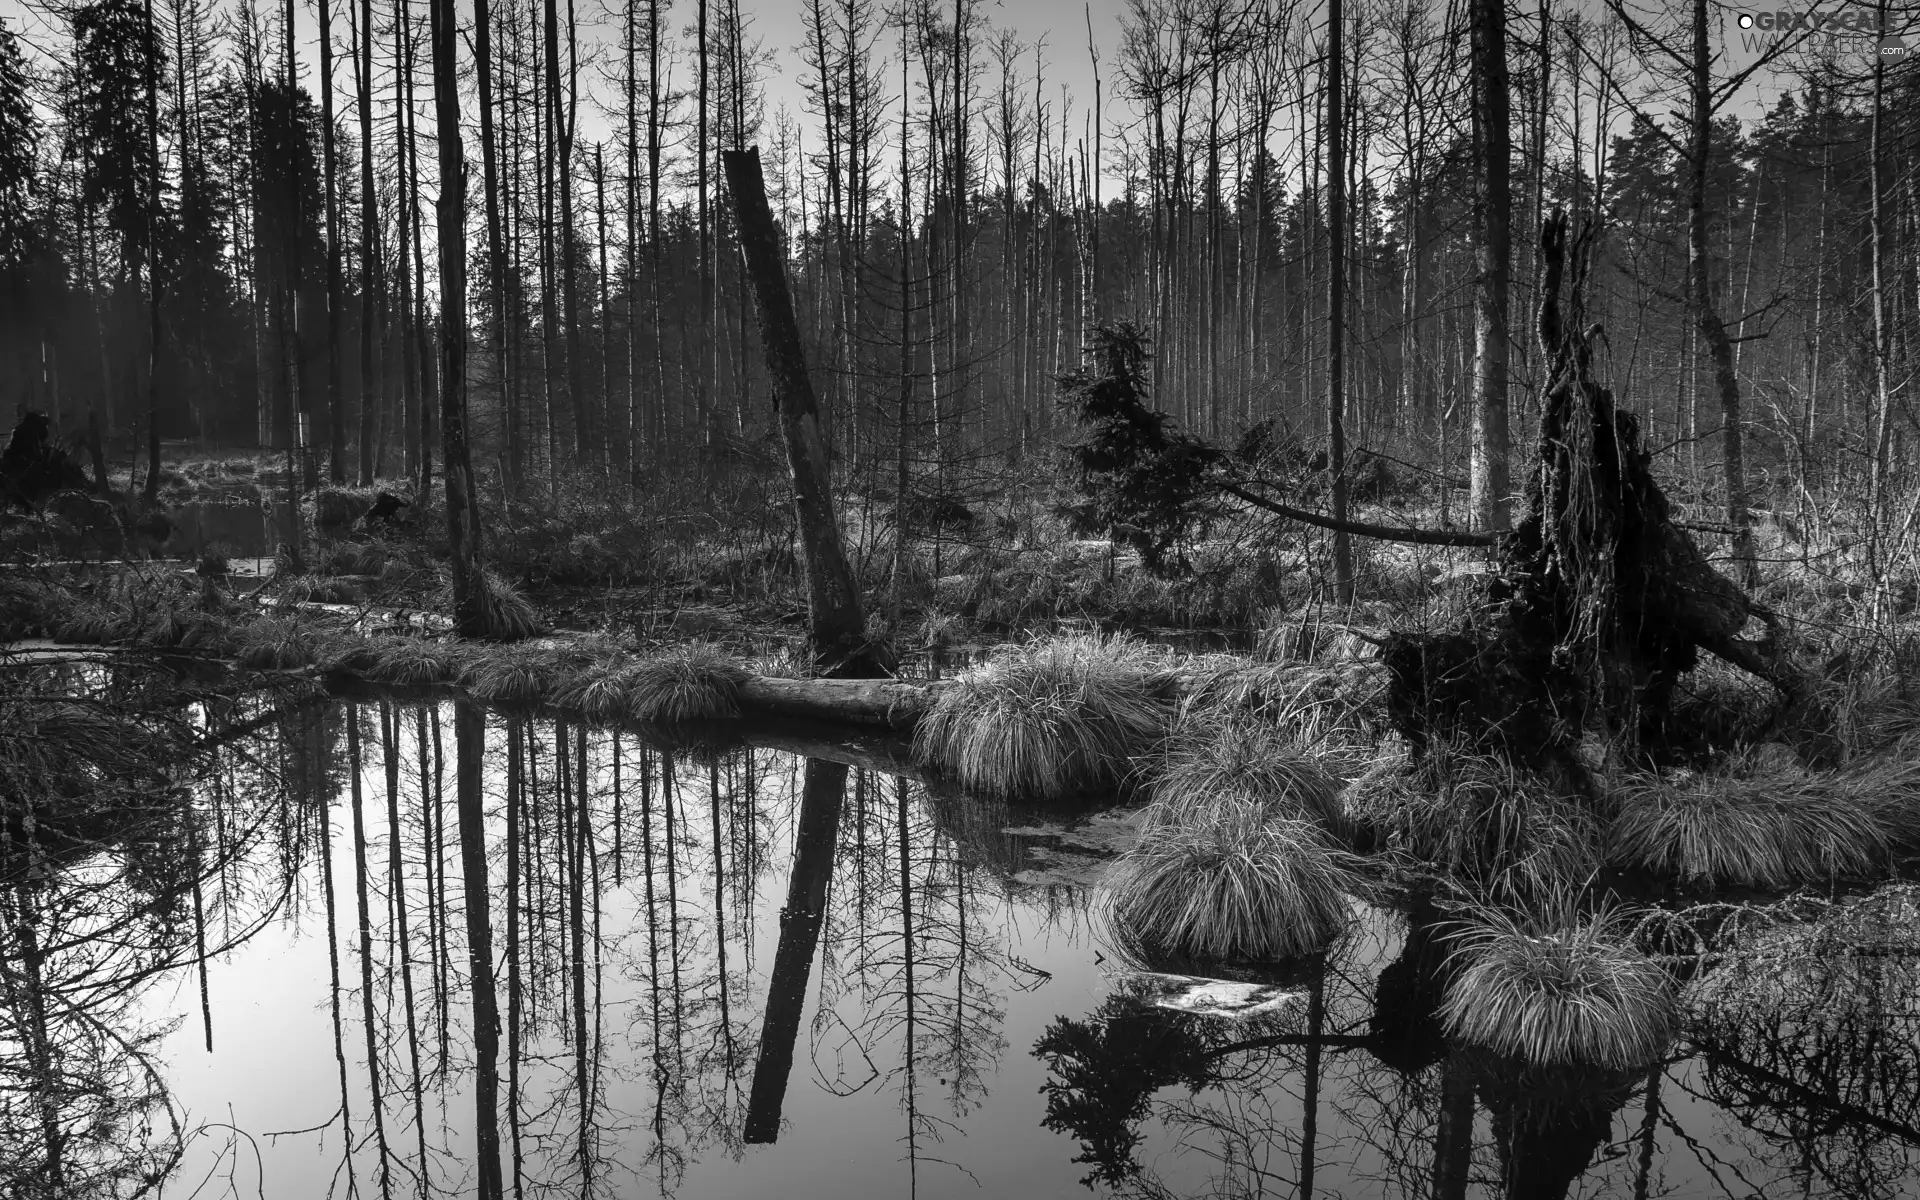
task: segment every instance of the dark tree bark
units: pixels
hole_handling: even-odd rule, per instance
[[[722,154],[747,271],[755,291],[762,344],[788,457],[808,591],[812,648],[818,662],[832,674],[867,674],[879,668],[864,640],[864,621],[860,596],[834,513],[829,459],[820,425],[818,408],[788,287],[780,239],[767,200],[757,147]]]
[[[455,629],[465,637],[485,636],[493,631],[488,591],[481,563],[481,536],[467,443],[466,310],[465,177],[460,120],[456,51],[458,32],[451,0],[431,0],[434,81],[440,185],[436,216],[441,288],[441,377],[439,382],[446,515],[452,564]],[[423,446],[422,463],[430,457]]]
[[[494,292],[489,330],[491,356],[501,392],[501,403],[508,427],[506,436],[510,468],[503,486],[517,495],[521,482],[520,444],[517,429],[517,404],[512,400],[507,344],[509,285],[502,229],[499,175],[493,113],[491,18],[488,0],[475,0],[474,33],[487,237],[489,283]]]
[[[374,424],[378,388],[375,364],[376,293],[378,289],[375,244],[379,223],[374,178],[374,148],[372,118],[372,0],[361,0],[357,52],[357,87],[361,149],[359,257],[361,298],[360,311],[360,406],[357,436],[357,481],[361,487],[372,486],[375,476]]]
[[[1499,532],[1509,526],[1508,307],[1510,277],[1511,173],[1510,99],[1506,52],[1504,0],[1472,0],[1472,33],[1474,128],[1478,161],[1475,200],[1476,249],[1474,394],[1471,477],[1471,505],[1477,527]]]
[[[1707,174],[1711,156],[1713,104],[1707,0],[1693,0],[1690,128],[1687,155],[1688,181],[1688,293],[1701,343],[1707,350],[1721,407],[1723,471],[1726,494],[1726,522],[1733,530],[1733,555],[1746,585],[1757,583],[1757,568],[1750,525],[1744,467],[1743,402],[1734,364],[1733,345],[1711,291],[1709,235],[1706,207]]]
[[[157,101],[159,40],[152,9],[152,0],[146,0],[144,10],[147,45],[144,49],[147,135],[149,159],[147,207],[148,229],[145,254],[149,288],[149,368],[147,406],[147,421],[149,469],[142,496],[148,504],[156,503],[160,471],[160,441],[158,427],[160,363],[162,339],[162,290],[159,266],[159,223],[161,187]]]
[[[1344,523],[1348,517],[1348,490],[1344,420],[1345,410],[1345,317],[1346,157],[1342,108],[1344,81],[1343,0],[1328,0],[1328,38],[1326,56],[1326,156],[1324,178],[1327,193],[1328,265],[1327,321],[1328,325],[1327,390],[1330,496],[1334,521]],[[1350,537],[1345,529],[1333,527],[1333,544],[1337,600],[1345,605],[1354,599],[1354,570]]]
[[[329,0],[319,0],[318,13],[321,66],[321,90],[324,208],[326,247],[326,366],[329,478],[334,485],[345,484],[345,424],[342,403],[340,347],[340,326],[342,303],[341,252],[339,242],[339,213],[333,101],[333,49],[331,40]]]

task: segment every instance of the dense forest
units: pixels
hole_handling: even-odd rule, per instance
[[[759,144],[841,478],[946,490],[1052,443],[1062,426],[1051,392],[1098,322],[1126,318],[1151,334],[1153,396],[1186,426],[1221,442],[1268,421],[1285,442],[1316,449],[1338,423],[1346,440],[1450,477],[1481,461],[1477,522],[1495,522],[1509,428],[1543,380],[1529,325],[1540,275],[1536,231],[1556,207],[1600,221],[1586,314],[1605,328],[1609,369],[1645,415],[1647,440],[1736,522],[1748,495],[1877,473],[1907,437],[1920,305],[1920,74],[1853,29],[1743,35],[1719,5],[1448,10],[1425,4],[1351,5],[1331,29],[1322,10],[1276,0],[1130,0],[1117,46],[1088,45],[1097,94],[1069,96],[1048,74],[1071,29],[1043,48],[998,25],[981,3],[812,1],[800,46],[768,46],[739,2],[627,3],[589,14],[559,5],[320,4],[317,29],[289,7],[108,0],[36,7],[0,36],[0,398],[112,445],[176,440],[306,451],[334,484],[432,475],[444,341],[457,329],[476,468],[522,494],[586,473],[638,493],[715,485],[764,444],[773,424],[719,153]],[[431,59],[437,21],[457,24],[453,94],[444,98]],[[457,314],[446,311],[439,251],[452,245],[472,283]],[[444,99],[459,130],[457,204],[445,209]],[[1467,58],[1485,52],[1500,95],[1475,98]],[[767,82],[786,73],[805,104],[769,109]],[[1338,276],[1340,341],[1330,349],[1324,308]]]
[[[601,0],[0,0],[0,674],[0,1194],[38,1200],[109,1196],[760,1195],[1399,1196],[1549,1200],[1594,1193],[1897,1200],[1920,1187],[1920,687],[1920,8],[1890,0],[1758,13],[1714,1],[1066,0]]]

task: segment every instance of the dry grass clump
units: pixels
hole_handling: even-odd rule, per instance
[[[511,646],[477,652],[464,666],[459,681],[475,699],[485,702],[515,704],[532,704],[546,701],[552,692],[558,672],[551,650],[528,646]]]
[[[1886,860],[1887,840],[1874,807],[1857,786],[1870,775],[1846,776],[1814,772],[1799,766],[1749,754],[1734,758],[1715,771],[1625,776],[1614,789],[1609,852],[1612,862],[1707,886],[1745,886],[1774,889],[1874,871]]]
[[[1347,835],[1348,823],[1341,797],[1341,784],[1287,732],[1268,721],[1232,716],[1184,721],[1175,731],[1166,755],[1149,780],[1148,789],[1153,802],[1149,818],[1154,827],[1179,824],[1225,799],[1243,800],[1271,816],[1315,821],[1341,839]]]
[[[1235,797],[1189,812],[1181,823],[1161,823],[1113,868],[1106,916],[1120,948],[1146,962],[1174,960],[1277,962],[1321,952],[1346,929],[1350,916],[1347,895],[1364,889],[1365,879],[1317,822],[1271,815],[1267,805]]]
[[[1436,744],[1423,755],[1385,754],[1346,790],[1346,810],[1357,829],[1370,833],[1376,843],[1441,868],[1485,894],[1524,898],[1546,895],[1568,882],[1590,878],[1600,866],[1600,827],[1585,803],[1548,780],[1496,757]]]
[[[961,674],[920,721],[914,735],[917,757],[954,775],[964,788],[992,795],[1056,799],[1120,784],[1131,770],[1132,758],[1157,744],[1168,732],[1174,712],[1159,660],[1136,642],[1097,635],[1078,635],[1013,648],[986,665]]]
[[[1654,1061],[1667,1049],[1675,1024],[1675,990],[1668,972],[1617,937],[1616,922],[1601,914],[1556,930],[1537,932],[1505,913],[1485,913],[1477,925],[1459,936],[1455,956],[1463,964],[1450,982],[1439,1014],[1449,1036],[1533,1064],[1586,1064],[1624,1071]]]
[[[313,636],[295,620],[284,618],[265,618],[240,626],[234,634],[236,660],[241,667],[258,670],[290,669],[314,665],[319,659],[319,651]]]
[[[692,642],[670,647],[625,669],[621,676],[627,693],[627,713],[635,720],[667,724],[698,720],[731,718],[739,715],[738,691],[748,673],[719,647],[712,643]]]

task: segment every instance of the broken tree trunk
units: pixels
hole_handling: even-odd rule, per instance
[[[1523,519],[1498,545],[1502,567],[1485,604],[1458,631],[1436,635],[1395,634],[1382,651],[1393,680],[1388,703],[1395,722],[1418,748],[1438,738],[1498,750],[1536,767],[1573,765],[1571,750],[1585,732],[1632,741],[1667,739],[1673,687],[1704,649],[1770,681],[1792,701],[1800,694],[1797,679],[1768,642],[1741,641],[1740,632],[1757,610],[1743,591],[1713,568],[1688,534],[1677,527],[1640,441],[1639,424],[1592,375],[1591,343],[1600,330],[1580,328],[1581,291],[1592,230],[1568,246],[1566,214],[1557,211],[1540,232],[1544,275],[1538,333],[1549,366]],[[1570,264],[1572,272],[1566,313],[1558,295]]]
[[[866,640],[861,600],[834,513],[830,465],[800,333],[789,292],[779,234],[768,204],[757,147],[722,154],[746,268],[754,288],[763,350],[788,457],[808,595],[812,651],[826,674],[873,675],[882,673]]]

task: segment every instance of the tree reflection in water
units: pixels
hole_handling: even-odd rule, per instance
[[[1284,982],[1285,1001],[1235,1020],[1170,1008],[1152,976],[1101,978],[1086,918],[1091,868],[1045,872],[1067,843],[1035,816],[932,787],[882,745],[821,742],[802,731],[750,731],[770,747],[372,697],[355,704],[204,694],[188,702],[142,675],[96,669],[10,677],[0,718],[32,724],[38,740],[0,739],[0,1179],[27,1198],[136,1194],[171,1174],[249,1191],[256,1153],[269,1195],[706,1194],[722,1179],[781,1180],[783,1155],[844,1136],[924,1193],[1007,1185],[1007,1162],[1056,1163],[1055,1181],[1131,1195],[1645,1195],[1801,1185],[1817,1193],[1878,1197],[1911,1191],[1920,1101],[1913,898],[1900,889],[1743,942],[1689,991],[1698,1053],[1626,1078],[1528,1070],[1449,1046],[1435,1021],[1447,959],[1436,912],[1364,910],[1352,937]],[[290,973],[298,1014],[270,1014],[286,1035],[297,1137],[235,1105],[240,1133],[226,1126],[226,1092],[272,1070],[238,1059],[262,946]],[[211,1047],[220,1108],[184,1115],[167,1082]],[[1741,1127],[1725,1132],[1699,1113],[1732,1113]],[[1055,995],[1089,997],[1064,1017]],[[1006,1056],[1010,1033],[1034,1054]]]

